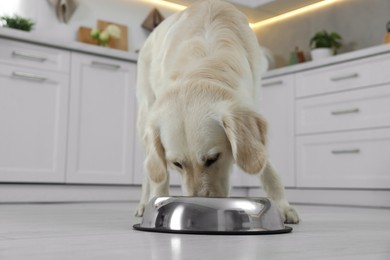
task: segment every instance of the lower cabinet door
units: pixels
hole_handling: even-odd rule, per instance
[[[390,128],[382,129],[315,135],[305,136],[298,137],[296,150],[297,160],[297,181],[298,187],[344,188],[390,188]]]
[[[0,182],[64,182],[65,174],[65,161],[69,82],[67,74],[57,73],[15,66],[0,65]]]
[[[116,184],[131,184],[133,180],[133,158],[135,123],[135,76],[136,64],[82,54],[72,53],[71,60],[72,67],[71,84],[70,125],[69,132],[68,165],[66,180],[69,183],[93,183]]]
[[[277,171],[285,187],[295,187],[294,156],[294,79],[294,75],[286,75],[286,76],[264,79],[260,91],[260,97],[258,101],[260,109],[260,114],[266,119],[268,126],[268,139],[267,146],[270,160],[272,164]],[[242,172],[243,186],[256,187],[260,185],[259,177],[243,173]]]
[[[141,141],[136,132],[135,135],[134,155],[133,172],[133,183],[136,184],[141,184],[143,183],[144,173],[144,166],[145,153],[143,148],[142,147]]]

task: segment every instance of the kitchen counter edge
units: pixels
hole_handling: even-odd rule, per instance
[[[53,47],[62,49],[67,50],[80,52],[90,54],[98,55],[104,57],[113,58],[121,60],[133,62],[137,62],[138,54],[134,52],[124,51],[115,49],[92,45],[80,42],[73,40],[66,42],[60,39],[51,39],[43,38],[33,32],[26,32],[14,29],[0,27],[0,37],[3,38],[41,45],[49,47]]]

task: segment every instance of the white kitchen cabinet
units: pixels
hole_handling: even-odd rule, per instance
[[[133,180],[134,184],[142,184],[144,175],[144,169],[143,164],[145,156],[144,155],[144,150],[138,137],[137,133],[135,133],[135,140],[134,145],[135,143],[134,152],[134,157],[133,170],[134,176]]]
[[[260,107],[260,112],[264,117],[268,124],[268,144],[267,144],[269,156],[271,162],[277,170],[285,186],[295,186],[294,157],[294,99],[294,75],[286,75],[286,76],[264,79],[262,85],[259,103]],[[248,174],[243,174],[243,185],[248,186],[258,186],[259,182],[258,177],[249,176]]]
[[[360,88],[376,86],[376,85],[385,84],[390,82],[390,74],[387,72],[390,65],[390,53],[376,56],[344,62],[330,66],[326,66],[322,68],[313,69],[301,72],[296,74],[296,97],[300,98],[331,93],[345,92],[351,90]]]
[[[68,165],[66,179],[66,183],[86,183],[129,184],[133,183],[133,158],[135,123],[135,78],[136,64],[79,53],[72,53],[71,60],[71,82],[69,136],[68,157]]]
[[[296,100],[296,130],[298,134],[329,132],[334,131],[345,131],[357,129],[365,129],[375,127],[390,127],[390,84],[382,86],[377,86],[340,93],[324,95],[303,99]]]
[[[389,158],[390,150],[390,128],[379,129],[314,135],[300,136],[297,139],[297,161],[298,183],[298,187],[335,188],[381,188],[385,189],[390,187],[390,162]]]
[[[310,188],[355,188],[374,189],[379,188],[388,189],[390,185],[389,163],[390,143],[389,127],[390,123],[390,77],[386,70],[390,64],[390,54],[385,54],[355,60],[321,68],[309,70],[296,74],[297,79],[296,106],[296,145],[297,187]]]
[[[257,182],[250,185],[250,180],[253,181],[255,180],[251,179],[255,177],[251,176],[250,176],[241,169],[237,164],[233,164],[232,169],[232,171],[230,181],[230,186],[233,187],[238,187],[255,186],[259,186],[260,184],[259,179]]]
[[[65,176],[65,160],[68,107],[69,80],[67,74],[31,68],[28,64],[24,66],[16,65],[4,65],[0,59],[0,182],[64,182]]]

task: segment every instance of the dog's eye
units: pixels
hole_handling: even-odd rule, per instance
[[[220,153],[219,153],[214,156],[210,158],[207,158],[205,162],[205,166],[208,167],[215,163],[218,159],[220,155]]]
[[[181,164],[177,162],[172,163],[177,167],[181,169],[183,168],[182,164]]]

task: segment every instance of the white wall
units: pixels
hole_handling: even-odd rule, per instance
[[[133,51],[140,48],[148,35],[147,31],[141,28],[142,23],[154,5],[145,1],[135,0],[78,0],[79,4],[77,9],[71,18],[68,24],[60,23],[57,19],[54,8],[50,4],[48,0],[0,0],[0,15],[10,15],[17,14],[24,17],[31,18],[36,24],[32,33],[45,39],[66,40],[72,39],[77,40],[77,31],[80,26],[95,27],[98,19],[100,19],[126,25],[128,26],[129,42],[129,51]],[[161,6],[156,6],[165,18],[175,12],[175,10],[166,8]]]
[[[257,36],[261,45],[269,49],[274,53],[276,60],[276,67],[282,67],[288,64],[290,52],[297,46],[305,52],[306,57],[310,57],[309,52],[310,52],[309,43],[310,39],[316,32],[324,29],[331,32],[336,30],[343,38],[344,45],[341,49],[339,53],[348,52],[382,44],[384,36],[386,32],[386,24],[390,19],[390,0],[343,0],[319,9],[261,27],[256,30]]]

